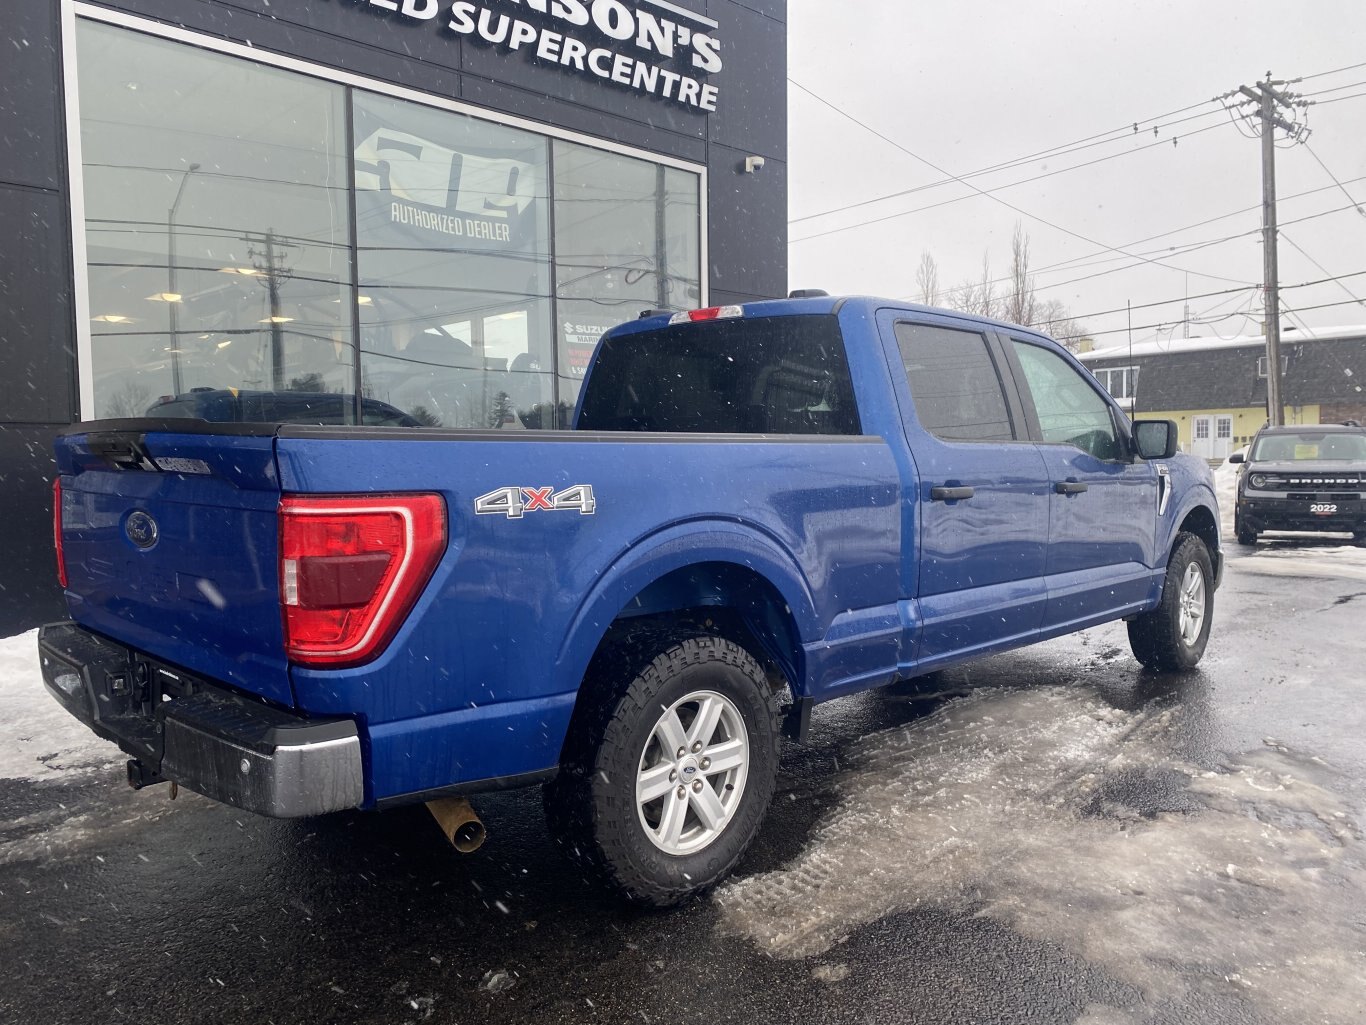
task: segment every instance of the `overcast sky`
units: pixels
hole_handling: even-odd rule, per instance
[[[1100,4],[1075,0],[959,4],[872,0],[791,0],[789,7],[790,262],[792,286],[912,298],[921,251],[935,254],[943,286],[979,276],[983,252],[988,250],[996,277],[1007,271],[1011,234],[1018,220],[1029,234],[1041,296],[1060,299],[1095,332],[1125,329],[1124,305],[1176,301],[1133,311],[1134,340],[1154,338],[1154,322],[1181,338],[1182,296],[1243,288],[1240,292],[1189,300],[1192,314],[1211,323],[1192,325],[1190,335],[1260,333],[1262,275],[1260,142],[1241,136],[1212,97],[1265,76],[1308,79],[1289,88],[1324,101],[1366,93],[1366,66],[1324,74],[1366,61],[1366,3],[1323,0],[1293,4],[1255,0]],[[1309,143],[1277,151],[1282,287],[1327,277],[1310,258],[1335,276],[1366,271],[1366,216],[1349,209],[1293,224],[1288,222],[1365,201],[1366,156],[1365,96],[1308,108]],[[1285,290],[1282,303],[1293,308],[1350,302],[1301,314],[1310,326],[1366,324],[1366,308],[1349,300],[1366,295],[1365,273],[1338,283]],[[1108,142],[969,180],[995,200],[956,182],[813,219],[808,216],[944,180],[916,155],[957,176],[1135,123],[1141,129],[1107,136]],[[1153,250],[1206,242],[1245,232],[1245,237],[1182,255]],[[1002,185],[1113,155],[1113,159],[1011,188]],[[1106,245],[1142,255],[1167,267],[1120,256]],[[1345,186],[1351,201],[1312,156],[1310,149]],[[805,239],[877,217],[877,223]],[[851,116],[894,142],[887,142],[849,120]],[[957,199],[935,209],[891,215]],[[1043,266],[1078,261],[1049,272]],[[1097,339],[1115,345],[1122,334]]]

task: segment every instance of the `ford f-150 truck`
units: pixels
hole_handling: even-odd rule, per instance
[[[814,704],[1108,621],[1126,619],[1135,657],[1148,667],[1188,670],[1205,651],[1221,562],[1216,501],[1206,464],[1178,454],[1171,421],[1131,422],[1074,357],[1043,335],[1007,324],[871,298],[803,298],[644,316],[603,336],[584,382],[572,431],[521,432],[132,420],[79,423],[58,440],[55,498],[57,562],[71,617],[40,632],[40,656],[48,689],[73,714],[128,753],[135,786],[167,781],[266,816],[306,816],[353,808],[370,809],[541,782],[549,821],[562,846],[630,899],[665,906],[718,881],[753,840],[774,791],[782,729],[803,736]]]

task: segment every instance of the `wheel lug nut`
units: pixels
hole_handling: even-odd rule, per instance
[[[676,793],[677,798],[681,799],[685,798],[687,794],[687,790],[685,786],[680,785],[677,790]]]
[[[698,741],[693,744],[691,749],[693,753],[701,752],[703,745],[701,741]]]
[[[701,792],[704,783],[700,780],[696,780],[692,785],[692,789],[696,792]]]
[[[671,770],[669,777],[669,781],[673,782],[677,780],[678,776],[677,770]]]
[[[702,758],[700,765],[701,769],[706,770],[710,768],[711,762],[710,758]]]
[[[687,753],[686,748],[680,747],[677,752],[676,757],[680,758],[684,757]]]

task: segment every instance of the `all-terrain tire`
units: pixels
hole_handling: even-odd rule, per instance
[[[1207,645],[1213,612],[1214,576],[1210,555],[1204,543],[1192,533],[1178,533],[1169,561],[1161,597],[1157,608],[1133,618],[1128,625],[1130,645],[1135,658],[1145,666],[1156,669],[1186,671],[1198,664]]]
[[[751,844],[767,811],[775,787],[780,749],[779,698],[755,657],[734,642],[715,636],[679,636],[655,631],[629,637],[596,658],[582,700],[589,704],[577,712],[560,774],[542,790],[548,826],[564,852],[617,893],[634,902],[660,907],[673,905],[716,884],[728,874]],[[700,849],[671,853],[650,837],[649,808],[637,802],[637,781],[651,752],[661,753],[657,730],[664,716],[677,706],[681,717],[688,713],[687,699],[700,693],[723,696],[731,729],[743,733],[747,756],[742,784],[723,825]],[[680,801],[680,807],[691,806],[691,796],[678,796],[673,787],[661,802]],[[690,811],[693,834],[707,829],[698,814]],[[713,782],[700,773],[685,777],[706,786]],[[716,791],[724,786],[724,777],[716,777]],[[717,737],[729,735],[724,724]]]

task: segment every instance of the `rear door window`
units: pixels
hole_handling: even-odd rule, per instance
[[[588,381],[577,425],[579,430],[780,434],[859,435],[861,430],[841,329],[835,316],[740,318],[685,324],[608,339],[602,343]]]
[[[973,331],[899,321],[894,330],[911,392],[917,418],[923,427],[943,440],[975,442],[1012,441],[1016,436],[1004,390],[1003,382],[984,335]]]

